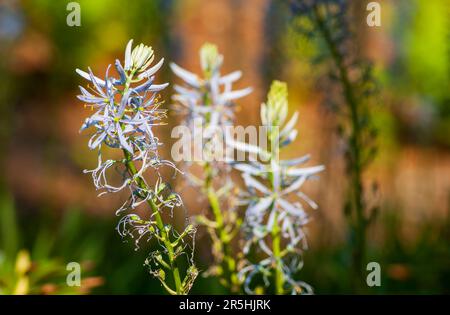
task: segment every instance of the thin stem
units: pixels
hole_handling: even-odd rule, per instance
[[[272,239],[272,249],[273,255],[275,259],[275,293],[278,295],[284,295],[284,276],[282,268],[281,238],[281,231],[280,227],[278,223],[278,212],[276,212],[272,229],[271,233]],[[273,192],[277,192],[280,188],[275,186],[274,175],[272,171],[269,175],[270,184]],[[276,159],[279,153],[279,147],[276,146],[272,152],[270,164],[272,164],[272,160]],[[272,132],[272,129],[270,129],[269,140],[271,144],[270,147],[273,147],[271,143],[276,143],[275,138],[276,134]],[[271,206],[271,211],[277,211],[277,209],[272,209],[276,206],[274,201]]]
[[[280,229],[278,224],[274,224],[272,231],[272,244],[273,254],[276,260],[275,277],[275,291],[278,296],[284,294],[284,276],[282,271],[281,260],[281,238]],[[275,216],[275,223],[277,220],[277,213]]]
[[[366,220],[364,216],[364,207],[362,199],[363,188],[362,187],[362,169],[360,145],[361,143],[361,126],[359,120],[358,103],[353,90],[353,87],[349,78],[348,71],[344,64],[344,59],[332,37],[331,33],[319,11],[316,5],[313,10],[317,25],[331,54],[339,73],[339,77],[344,93],[345,99],[350,111],[351,120],[350,145],[350,159],[349,164],[351,172],[351,176],[353,191],[351,195],[351,203],[356,216],[353,226],[355,233],[355,247],[353,253],[353,263],[359,276],[361,276],[364,269],[363,265],[366,248]]]
[[[165,228],[165,226],[158,208],[151,198],[146,201],[151,208],[153,213],[156,220],[157,226],[161,233],[163,242],[167,251],[169,262],[173,276],[175,284],[176,289],[175,291],[177,295],[183,294],[182,284],[179,269],[177,265],[176,259],[172,242],[170,241],[170,237],[168,233]],[[123,152],[125,157],[125,165],[128,171],[132,177],[137,174],[137,170],[132,160],[132,154],[123,148]],[[127,92],[130,87],[132,81],[136,71],[131,71],[127,78],[124,89],[123,94]],[[141,177],[137,177],[136,181],[139,187],[145,191],[149,191],[149,188]],[[173,294],[173,290],[166,290],[170,293]],[[165,285],[166,289],[167,289],[167,285]]]
[[[151,198],[146,201],[151,208],[155,218],[157,226],[162,235],[162,239],[167,250],[167,254],[169,259],[170,266],[172,271],[176,289],[176,294],[183,294],[181,278],[174,253],[173,245],[170,240],[170,237],[168,233],[165,228],[165,226],[158,208]],[[125,165],[127,169],[131,176],[133,176],[137,173],[137,169],[132,161],[131,153],[125,150],[123,150],[125,157]],[[137,177],[136,180],[138,186],[145,191],[149,191],[149,188],[141,177]],[[168,290],[170,293],[172,292]]]
[[[240,284],[237,276],[236,263],[232,255],[231,240],[232,238],[227,233],[224,222],[223,214],[220,207],[220,202],[213,185],[213,171],[210,162],[205,162],[203,167],[205,174],[204,186],[216,225],[214,229],[218,238],[220,241],[220,245],[223,252],[223,256],[220,262],[222,268],[223,278],[227,287],[228,285],[231,292],[239,292]],[[210,92],[207,88],[203,93],[203,105],[208,106],[211,104],[212,100],[210,96]],[[210,113],[207,113],[205,117],[208,124],[210,120]],[[208,74],[206,72],[204,77],[208,78]]]
[[[219,199],[212,183],[212,179],[213,175],[211,166],[209,162],[206,162],[204,169],[206,176],[204,188],[206,191],[208,200],[215,220],[216,226],[215,228],[217,237],[219,238],[223,256],[221,261],[221,265],[223,272],[223,277],[232,292],[237,292],[239,289],[239,282],[236,273],[236,264],[234,258],[232,257],[231,240],[225,229],[224,218],[220,206]]]

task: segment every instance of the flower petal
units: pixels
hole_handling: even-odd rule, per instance
[[[131,55],[131,51],[133,40],[132,38],[128,43],[126,47],[125,54],[125,61],[124,70],[130,70],[132,62]]]

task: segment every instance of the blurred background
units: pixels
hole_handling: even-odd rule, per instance
[[[90,67],[99,75],[117,58],[123,58],[124,47],[130,38],[154,47],[156,54],[195,72],[200,71],[198,49],[206,41],[217,44],[224,57],[224,73],[240,69],[244,74],[237,87],[253,86],[255,92],[240,101],[236,124],[258,126],[260,105],[273,79],[288,81],[291,112],[299,110],[299,137],[285,155],[290,157],[311,153],[314,164],[325,164],[326,170],[318,180],[305,189],[321,208],[311,213],[313,219],[309,225],[309,250],[304,254],[305,265],[299,276],[313,286],[317,294],[352,293],[347,243],[348,230],[343,213],[346,176],[341,143],[336,132],[337,116],[323,105],[324,93],[311,55],[320,48],[298,34],[293,26],[294,19],[286,0],[195,0],[77,1],[81,7],[81,26],[69,27],[66,22],[68,1],[36,0],[0,0],[0,142],[2,148],[0,186],[0,294],[18,293],[17,284],[23,278],[30,283],[26,292],[42,294],[63,293],[146,294],[163,292],[156,280],[152,279],[143,264],[148,251],[144,248],[134,252],[134,244],[122,241],[114,229],[118,220],[114,213],[123,196],[108,195],[99,199],[90,178],[81,171],[96,166],[96,153],[87,149],[88,134],[79,134],[78,130],[87,113],[76,97],[81,80],[73,69]],[[377,182],[378,191],[366,201],[378,205],[379,215],[369,231],[367,260],[381,263],[383,284],[367,293],[450,293],[450,201],[449,6],[447,0],[380,0],[382,11],[382,27],[370,27],[365,24],[367,0],[355,5],[359,54],[374,64],[374,73],[379,85],[377,104],[372,109],[374,123],[378,131],[378,151],[374,161],[364,174],[364,183]],[[65,286],[66,264],[72,261],[82,263],[82,287],[73,289]],[[198,278],[192,293],[223,293],[216,279]],[[205,269],[209,261],[207,242],[199,241],[198,264]],[[170,125],[160,129],[159,135],[170,149],[170,129],[177,121],[170,117]],[[186,196],[186,207],[191,215],[203,211],[201,203],[194,203]],[[160,82],[175,82],[166,64],[159,77]],[[170,105],[170,87],[162,94]],[[201,240],[207,236],[200,231],[198,236]]]

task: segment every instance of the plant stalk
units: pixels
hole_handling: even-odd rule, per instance
[[[176,290],[175,291],[177,295],[183,294],[182,283],[179,270],[174,252],[174,248],[169,235],[165,228],[165,226],[158,208],[152,199],[148,199],[147,202],[151,209],[154,215],[156,220],[157,226],[161,233],[165,247],[166,247],[170,265],[174,280]],[[124,149],[123,148],[123,152],[125,157],[125,165],[129,173],[132,177],[137,174],[137,170],[133,162],[131,153]],[[132,70],[127,79],[123,93],[124,95],[128,90],[129,88],[135,73]],[[138,177],[136,181],[139,187],[145,191],[148,191],[149,189],[145,183],[142,178]],[[173,291],[166,288],[169,293],[173,294]]]
[[[354,93],[347,69],[344,64],[344,59],[342,55],[339,51],[329,29],[328,29],[324,20],[319,11],[316,5],[313,11],[318,28],[322,35],[338,70],[339,80],[343,88],[345,100],[350,111],[351,123],[351,129],[349,141],[350,147],[350,160],[348,164],[351,174],[352,191],[350,195],[350,203],[353,210],[353,223],[350,219],[350,227],[354,230],[355,246],[353,249],[352,257],[354,270],[357,274],[358,278],[363,276],[366,250],[366,220],[364,214],[364,207],[362,197],[363,192],[362,183],[361,150],[360,152],[361,138],[361,126],[359,120],[358,103]]]
[[[212,183],[212,179],[213,175],[210,163],[206,162],[204,169],[206,176],[204,188],[217,226],[215,228],[217,237],[219,238],[223,256],[221,263],[223,273],[223,277],[231,292],[238,292],[240,287],[236,272],[236,263],[233,257],[232,258],[231,240],[225,229],[224,220],[220,205],[219,199]]]
[[[284,278],[282,270],[281,261],[281,240],[280,229],[278,224],[274,224],[272,231],[272,244],[273,254],[276,260],[275,275],[275,294],[280,295],[284,294]],[[277,220],[277,215],[275,215],[275,223]]]
[[[157,226],[161,233],[164,244],[167,250],[167,254],[169,259],[170,266],[172,271],[176,289],[176,294],[178,295],[183,294],[182,284],[178,266],[177,265],[176,258],[174,254],[173,244],[170,240],[170,236],[166,230],[160,213],[158,208],[151,198],[146,201],[151,208],[153,213],[156,220]],[[125,157],[125,164],[130,175],[133,176],[137,173],[137,169],[132,161],[132,156],[127,150],[123,150]],[[136,180],[139,187],[147,192],[149,189],[145,183],[139,176]]]

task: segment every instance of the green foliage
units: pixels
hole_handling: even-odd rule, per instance
[[[444,0],[435,0],[431,6],[429,1],[423,0],[415,0],[410,4],[415,6],[415,13],[412,19],[410,27],[405,29],[406,34],[404,41],[407,75],[404,79],[409,81],[409,88],[413,87],[418,92],[430,96],[439,104],[444,105],[442,102],[448,95],[450,80],[450,64],[449,45],[450,27],[448,19],[448,2]],[[407,83],[402,80],[402,84]]]
[[[69,234],[67,228],[71,223],[66,221],[61,230],[65,232],[62,236],[61,243],[57,242],[50,230],[46,228],[39,228],[33,245],[27,246],[30,240],[24,239],[24,231],[18,223],[16,210],[11,197],[3,193],[0,197],[0,229],[1,233],[0,246],[0,294],[73,294],[88,293],[92,288],[101,284],[100,278],[85,277],[91,268],[88,263],[83,265],[84,278],[80,287],[75,286],[71,287],[66,284],[66,277],[68,273],[65,266],[69,261],[65,262],[60,257],[61,253],[67,250],[64,257],[73,260],[75,257],[73,252],[69,252],[67,247],[61,246],[76,235],[78,228]],[[74,260],[82,263],[81,256]]]

